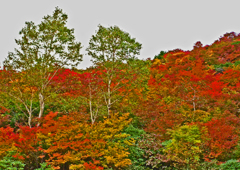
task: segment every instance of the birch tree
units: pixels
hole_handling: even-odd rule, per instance
[[[99,24],[97,34],[92,36],[89,43],[89,47],[87,49],[88,55],[92,57],[92,62],[98,69],[102,69],[102,77],[104,82],[104,86],[102,86],[102,95],[105,101],[105,105],[107,108],[108,116],[110,115],[110,111],[114,103],[120,100],[123,96],[116,96],[117,92],[127,84],[133,83],[135,77],[138,73],[138,69],[141,67],[133,61],[136,59],[136,55],[139,55],[142,45],[129,35],[129,33],[122,31],[119,27],[115,26],[106,28],[100,25]]]
[[[44,112],[46,101],[49,98],[55,93],[56,93],[59,87],[52,87],[51,84],[53,77],[64,67],[76,67],[82,60],[82,53],[80,55],[81,43],[76,41],[74,34],[74,29],[69,29],[66,25],[68,17],[62,10],[56,7],[52,15],[45,16],[40,24],[36,25],[32,22],[26,22],[24,27],[19,33],[21,38],[15,41],[18,46],[15,50],[15,52],[10,52],[4,62],[4,69],[10,72],[14,71],[17,73],[27,73],[22,77],[23,81],[28,82],[29,86],[34,87],[35,90],[32,99],[37,97],[39,104],[39,111],[38,118],[41,118]],[[29,98],[23,98],[24,91],[20,89],[14,93],[8,93],[12,90],[6,90],[6,88],[2,86],[2,91],[4,91],[13,98],[22,104],[29,102]],[[16,74],[9,74],[8,80],[11,81]],[[30,112],[27,110],[29,118],[29,126],[31,126],[31,122],[30,120],[32,116]]]

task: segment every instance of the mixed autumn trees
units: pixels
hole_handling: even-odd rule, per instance
[[[140,53],[142,45],[128,34],[116,26],[106,28],[99,24],[95,35],[91,37],[87,51],[93,62],[93,66],[82,71],[76,68],[77,64],[83,59],[80,53],[81,44],[75,40],[73,29],[66,28],[67,16],[57,7],[52,15],[45,16],[40,24],[36,25],[32,22],[26,22],[26,26],[20,31],[21,38],[15,42],[20,46],[14,52],[9,54],[4,63],[4,68],[0,73],[0,168],[49,169],[140,169],[215,169],[239,167],[240,155],[240,65],[240,34],[228,33],[211,45],[203,46],[201,42],[196,42],[192,51],[185,51],[178,49],[166,52],[162,51],[152,60],[140,60],[135,57]]]
[[[137,109],[137,113],[146,123],[145,129],[147,132],[157,134],[160,141],[164,141],[168,142],[165,151],[168,157],[177,167],[181,166],[187,168],[195,169],[200,166],[201,160],[212,161],[216,159],[219,161],[228,160],[232,157],[239,159],[239,156],[233,156],[239,148],[239,127],[240,123],[239,114],[239,97],[240,97],[238,85],[240,79],[234,76],[239,73],[238,61],[236,57],[234,62],[226,66],[221,59],[222,65],[213,66],[204,58],[208,58],[207,53],[214,48],[220,50],[224,45],[233,44],[236,46],[237,35],[230,42],[228,38],[222,38],[217,47],[215,43],[211,46],[203,47],[198,41],[192,51],[173,50],[165,54],[160,53],[152,63],[151,72],[149,83],[149,95],[148,99],[143,101],[142,107]],[[236,52],[231,48],[229,55]],[[217,68],[222,68],[221,73]],[[224,78],[229,75],[232,77]],[[226,54],[226,58],[230,57]],[[228,34],[224,35],[228,37]]]

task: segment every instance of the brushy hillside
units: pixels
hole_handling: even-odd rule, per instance
[[[162,51],[152,59],[142,60],[136,59],[142,46],[136,40],[116,26],[107,28],[99,25],[96,34],[91,39],[87,50],[93,61],[93,66],[85,70],[79,70],[73,67],[75,62],[81,62],[81,55],[79,55],[80,43],[74,42],[73,30],[65,28],[67,16],[57,7],[53,16],[47,16],[41,24],[35,27],[33,23],[28,23],[22,31],[23,37],[17,42],[20,47],[16,53],[11,53],[6,60],[4,69],[0,71],[0,169],[59,169],[63,170],[92,169],[106,169],[110,170],[125,169],[139,170],[162,169],[240,169],[240,34],[233,33],[227,33],[210,45],[204,46],[197,41],[191,51],[184,51],[180,49],[171,50],[167,52]]]

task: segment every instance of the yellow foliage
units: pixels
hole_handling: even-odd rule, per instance
[[[72,164],[73,165],[70,165],[69,169],[72,170],[85,170],[85,169],[84,165],[80,164],[76,165]]]
[[[122,168],[126,167],[131,164],[131,162],[128,158],[129,153],[127,148],[123,146],[123,143],[128,145],[132,145],[136,142],[132,139],[128,140],[125,140],[126,138],[130,136],[130,135],[123,133],[120,132],[130,123],[131,119],[127,118],[129,117],[129,113],[127,113],[120,116],[117,114],[112,114],[111,118],[106,118],[103,122],[99,122],[96,126],[98,128],[95,128],[93,134],[97,135],[101,135],[99,137],[109,142],[106,143],[106,147],[103,152],[103,153],[105,160],[102,161],[102,166],[108,168],[112,167],[113,166]]]
[[[214,68],[215,70],[214,65],[207,65],[208,69],[210,70],[214,70]]]
[[[234,65],[232,66],[233,70],[239,70],[240,72],[240,65],[238,64],[239,65]]]
[[[179,52],[172,54],[174,56],[182,54],[184,54],[184,52]]]
[[[163,64],[162,63],[160,59],[155,59],[152,65],[155,66]]]
[[[211,114],[202,110],[197,110],[193,111],[189,109],[183,108],[184,107],[180,108],[181,113],[184,118],[187,122],[206,122],[210,120],[211,119],[210,115]]]
[[[45,153],[49,154],[49,159],[46,161],[51,164],[55,167],[57,167],[67,162],[71,164],[71,169],[82,169],[84,164],[85,160],[98,160],[98,165],[106,168],[124,168],[131,164],[131,162],[128,158],[129,153],[126,145],[132,145],[136,142],[132,139],[127,140],[128,134],[122,133],[120,132],[130,123],[129,112],[120,116],[117,114],[112,114],[108,119],[106,116],[102,122],[97,122],[93,124],[85,122],[78,122],[73,118],[65,116],[62,117],[53,123],[50,119],[49,127],[45,127],[48,125],[43,125],[46,129],[38,134],[38,136],[44,144],[49,148],[45,150]]]
[[[184,166],[189,166],[192,168],[190,169],[195,169],[199,164],[200,158],[202,154],[203,149],[202,151],[201,145],[203,142],[202,137],[202,133],[203,133],[198,126],[194,125],[184,125],[174,130],[169,131],[169,134],[170,132],[172,138],[170,143],[166,146],[166,150],[165,151],[167,154],[168,158],[169,158],[173,161],[177,162],[177,164]]]

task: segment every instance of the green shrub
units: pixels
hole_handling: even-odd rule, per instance
[[[1,160],[0,161],[0,170],[24,170],[25,164],[18,160],[16,160],[10,156],[11,154],[11,153],[9,154]]]
[[[42,166],[39,168],[35,170],[54,170],[49,164],[48,166],[46,162],[39,164]]]
[[[229,160],[225,163],[221,164],[220,167],[224,170],[239,170],[240,168],[240,162],[238,160],[234,160],[232,159],[230,160]]]
[[[213,160],[210,162],[205,161],[201,163],[199,167],[198,166],[197,170],[222,170],[222,168],[216,163],[219,162],[215,159],[216,160]]]
[[[130,125],[126,128],[125,128],[123,132],[130,135],[128,138],[133,138],[135,141],[135,145],[129,146],[129,153],[130,151],[129,159],[131,160],[132,164],[130,167],[130,169],[145,170],[145,159],[143,157],[144,151],[140,148],[139,148],[137,144],[140,139],[142,138],[141,135],[145,134],[145,131],[134,127],[133,125]]]

